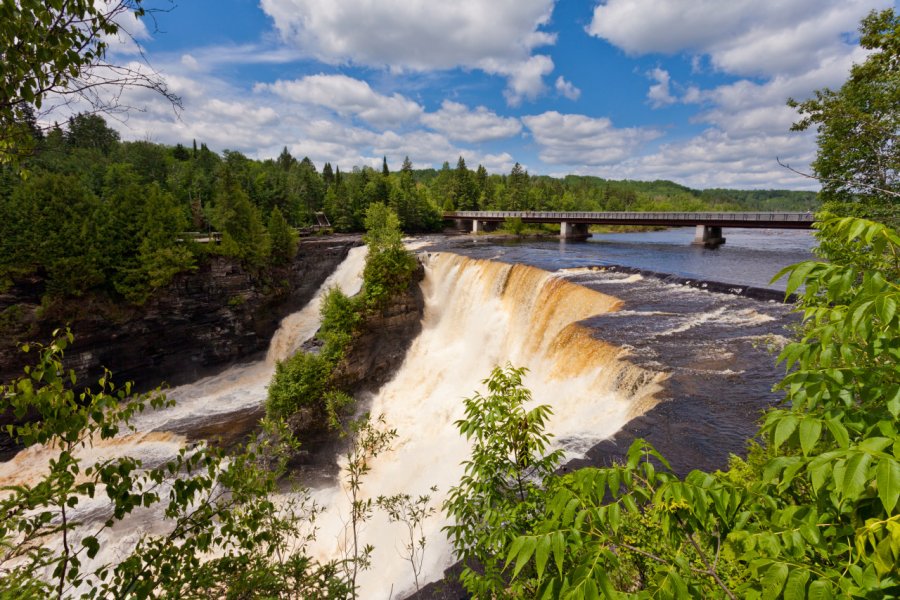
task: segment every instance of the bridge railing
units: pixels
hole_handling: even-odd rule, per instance
[[[517,218],[538,220],[543,219],[557,221],[576,220],[612,220],[616,221],[657,220],[695,222],[699,221],[768,222],[784,222],[811,223],[815,219],[810,213],[796,212],[632,212],[617,211],[599,212],[523,211],[454,211],[444,213],[444,218],[479,219],[506,219]]]

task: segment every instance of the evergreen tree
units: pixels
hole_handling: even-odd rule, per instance
[[[529,177],[527,171],[517,162],[516,162],[507,180],[507,210],[518,211],[527,210]]]
[[[79,113],[69,118],[65,138],[68,147],[92,149],[97,150],[104,154],[108,154],[119,141],[119,134],[108,126],[102,117],[95,114]]]
[[[257,209],[250,201],[248,196],[233,178],[227,178],[222,184],[216,198],[216,205],[222,233],[221,251],[225,254],[236,257],[249,266],[260,267],[265,263],[267,246],[266,234]]]
[[[279,167],[280,167],[285,171],[289,171],[291,167],[295,165],[297,161],[291,154],[285,146],[276,161]]]
[[[458,159],[457,167],[454,171],[449,195],[457,209],[462,211],[473,210],[477,209],[477,193],[474,181],[471,173],[468,169],[462,155]]]
[[[277,206],[271,212],[268,222],[268,232],[270,244],[270,263],[275,266],[281,266],[290,264],[293,259],[297,249],[297,235],[290,227]]]

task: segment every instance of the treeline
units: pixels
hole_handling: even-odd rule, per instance
[[[408,157],[396,171],[384,160],[381,170],[364,167],[345,172],[325,162],[320,172],[309,158],[297,159],[285,148],[275,160],[253,160],[236,151],[213,152],[204,144],[166,146],[146,141],[126,142],[98,115],[79,114],[44,134],[31,118],[25,121],[34,139],[34,154],[22,163],[25,176],[7,165],[0,173],[0,282],[35,272],[45,279],[48,293],[59,296],[79,296],[90,290],[103,290],[133,302],[141,302],[178,272],[195,268],[210,253],[236,257],[251,269],[263,270],[289,263],[296,249],[296,231],[317,222],[316,213],[324,213],[336,231],[362,231],[367,208],[379,202],[393,209],[404,232],[438,231],[443,210],[608,210],[657,211],[810,210],[817,206],[813,192],[707,190],[701,192],[669,182],[612,181],[594,177],[570,176],[561,179],[530,175],[518,162],[508,175],[489,174],[482,164],[472,171],[461,156],[454,168],[414,170]],[[221,231],[222,244],[192,244],[188,231]]]

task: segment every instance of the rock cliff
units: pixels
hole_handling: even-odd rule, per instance
[[[289,267],[258,275],[245,270],[234,260],[222,257],[212,257],[196,271],[180,275],[141,306],[124,305],[98,295],[41,306],[42,282],[36,276],[18,282],[0,294],[0,349],[0,382],[19,376],[30,359],[16,348],[19,341],[49,341],[53,329],[68,325],[75,335],[75,342],[66,353],[66,366],[75,369],[80,382],[87,384],[98,376],[104,367],[112,370],[115,382],[134,381],[138,389],[152,388],[162,382],[177,384],[192,380],[230,363],[246,360],[264,351],[283,317],[303,306],[346,255],[350,248],[361,243],[357,235],[303,240],[294,261]]]
[[[376,390],[389,381],[402,364],[409,346],[421,331],[421,323],[424,313],[424,298],[419,283],[424,277],[424,268],[420,265],[405,292],[393,298],[384,309],[366,318],[332,377],[337,387],[352,395]]]

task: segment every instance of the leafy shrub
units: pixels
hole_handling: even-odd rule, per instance
[[[379,310],[393,297],[407,289],[418,266],[416,259],[402,244],[400,222],[395,212],[384,204],[376,203],[368,208],[365,221],[367,232],[364,238],[368,246],[368,253],[363,274],[363,292],[367,309]]]
[[[333,366],[333,362],[323,355],[303,352],[301,351],[289,358],[278,363],[271,383],[269,387],[266,405],[266,413],[269,418],[287,418],[303,407],[318,407],[322,405]]]
[[[137,397],[128,384],[117,389],[107,374],[94,386],[78,389],[74,374],[63,369],[62,354],[73,338],[68,334],[58,336],[48,347],[38,347],[38,359],[23,377],[0,387],[0,396],[20,419],[27,414],[38,415],[35,421],[6,427],[13,441],[24,446],[40,443],[53,457],[46,472],[34,480],[5,489],[0,501],[0,598],[34,599],[75,597],[81,587],[85,598],[284,598],[344,598],[352,593],[336,562],[321,564],[305,553],[311,536],[302,534],[318,510],[304,497],[275,504],[270,498],[292,448],[283,445],[283,424],[264,421],[261,440],[226,457],[223,450],[201,444],[186,448],[160,465],[144,465],[139,459],[126,455],[90,461],[79,454],[79,448],[113,438],[129,429],[131,418],[141,411],[173,404],[157,392]],[[109,563],[91,566],[100,549],[103,532],[109,527],[128,528],[127,515],[154,507],[165,514],[166,527],[163,535],[131,530],[138,543]],[[98,521],[78,519],[87,497],[93,498],[90,510],[105,516]]]
[[[759,434],[765,445],[753,447],[749,460],[734,459],[729,473],[690,472],[683,480],[673,474],[664,458],[642,439],[634,441],[625,464],[603,469],[584,469],[549,483],[546,516],[502,550],[520,585],[535,597],[619,597],[620,592],[640,592],[640,597],[817,598],[883,598],[900,596],[900,431],[900,262],[900,234],[881,224],[846,217],[821,223],[821,235],[848,245],[865,245],[869,251],[866,266],[808,261],[785,269],[788,294],[803,288],[798,308],[805,320],[802,338],[786,346],[779,357],[790,371],[779,386],[787,393],[784,406],[768,411]]]
[[[477,394],[465,400],[465,418],[455,423],[460,431],[472,444],[472,458],[465,463],[465,473],[458,486],[451,488],[444,508],[454,522],[445,528],[458,557],[462,559],[465,566],[461,578],[467,589],[477,597],[490,597],[503,591],[510,574],[505,568],[502,560],[506,549],[517,536],[527,532],[544,511],[546,498],[541,487],[552,475],[562,456],[560,451],[546,453],[550,437],[544,432],[545,422],[552,412],[548,405],[540,405],[529,410],[524,407],[531,401],[531,394],[522,384],[522,378],[527,369],[508,366],[504,369],[496,367],[485,382],[489,392],[487,396]],[[477,561],[484,569],[472,569],[473,561]]]
[[[329,290],[323,299],[321,307],[322,323],[316,336],[324,342],[322,354],[335,363],[342,357],[345,350],[352,340],[354,333],[362,320],[362,315],[360,309],[360,301],[354,298],[350,298],[336,287]]]

